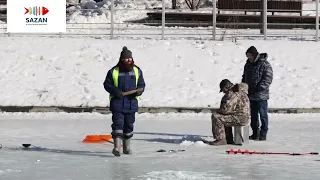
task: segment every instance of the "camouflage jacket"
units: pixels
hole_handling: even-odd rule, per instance
[[[219,110],[218,111],[219,114],[228,115],[242,116],[245,120],[246,119],[250,117],[250,101],[248,95],[248,88],[247,84],[243,83],[239,83],[241,84],[237,84],[231,88],[230,89],[222,98]]]

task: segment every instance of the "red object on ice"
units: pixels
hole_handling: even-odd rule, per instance
[[[107,142],[112,143],[111,138],[112,140],[112,135],[108,134],[106,135],[87,135],[85,139],[81,142],[86,143],[103,143]]]

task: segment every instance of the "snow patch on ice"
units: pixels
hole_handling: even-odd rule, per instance
[[[21,172],[21,170],[15,169],[8,169],[4,170],[0,170],[0,176],[6,173],[15,172]]]
[[[199,136],[187,135],[183,137],[182,140],[183,141],[193,141],[191,142],[201,141],[201,137]]]
[[[167,171],[154,171],[150,172],[145,175],[141,176],[142,178],[146,178],[146,180],[190,180],[204,180],[202,179],[211,180],[217,180],[232,179],[231,177],[218,174],[202,172],[182,171],[173,171],[169,170]]]
[[[202,136],[185,135],[187,136],[185,136],[180,140],[183,141],[179,144],[182,146],[206,146],[205,142],[204,144],[201,137]]]
[[[198,141],[194,142],[190,141],[184,141],[179,145],[184,146],[197,146],[198,147],[207,146],[207,144],[206,144],[202,141]]]

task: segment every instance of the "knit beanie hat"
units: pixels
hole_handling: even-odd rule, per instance
[[[224,88],[229,88],[233,86],[233,85],[230,80],[226,79],[223,79],[220,83],[219,87],[220,85],[220,92],[222,92]]]
[[[255,47],[253,46],[252,46],[248,48],[246,52],[246,54],[249,53],[253,55],[255,58],[259,53]]]
[[[120,60],[123,59],[132,58],[132,52],[129,50],[128,49],[125,45],[122,49],[122,51],[120,55]]]

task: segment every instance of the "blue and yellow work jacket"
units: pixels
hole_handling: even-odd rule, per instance
[[[140,88],[145,88],[145,83],[142,71],[139,67],[135,66],[130,72],[122,70],[118,65],[112,68],[108,71],[107,75],[103,84],[106,91],[110,93],[109,100],[110,98],[110,111],[113,111],[125,113],[133,113],[138,111],[138,97],[143,93],[136,93],[131,95],[125,96],[121,96],[121,93]]]

